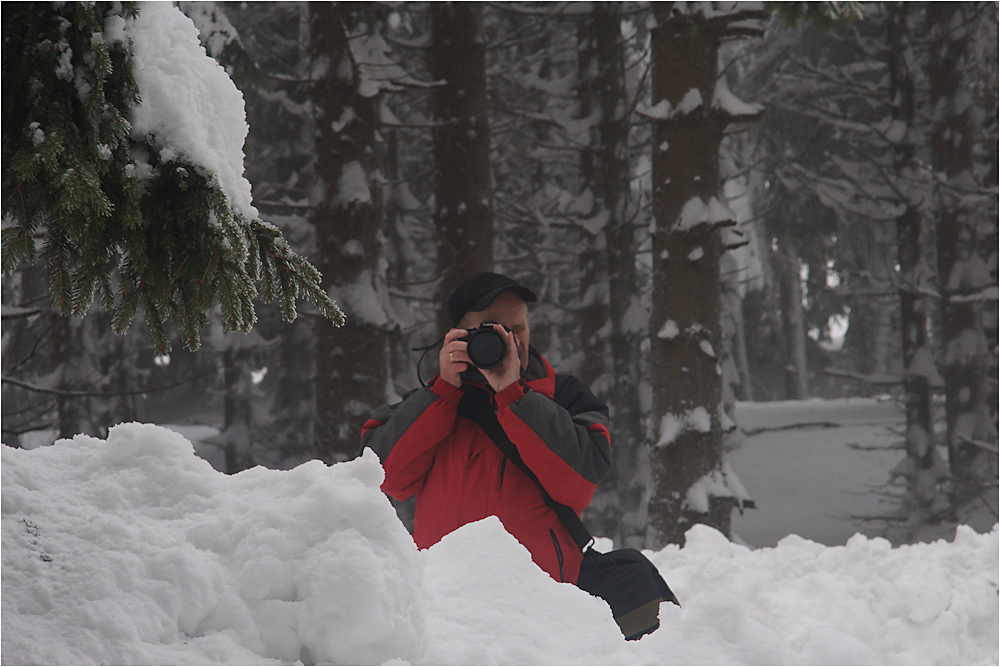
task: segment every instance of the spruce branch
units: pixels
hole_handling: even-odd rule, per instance
[[[138,14],[138,4],[64,4],[22,3],[5,7],[4,36],[3,193],[2,270],[7,274],[36,259],[36,236],[43,239],[38,257],[49,268],[49,300],[59,314],[83,316],[99,293],[102,306],[112,312],[112,331],[124,335],[141,311],[146,330],[158,355],[170,350],[170,329],[177,328],[188,348],[197,349],[210,310],[219,302],[226,330],[249,332],[257,320],[253,301],[260,291],[267,301],[279,301],[285,320],[295,319],[295,299],[305,297],[339,327],[345,318],[321,287],[319,272],[289,248],[278,229],[258,219],[249,220],[235,209],[214,175],[181,157],[166,160],[157,136],[133,138],[128,120],[131,109],[141,104],[140,93],[131,69],[131,45],[118,40],[94,39],[113,16],[132,18]]]

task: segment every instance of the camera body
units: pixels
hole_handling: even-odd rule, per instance
[[[490,369],[500,364],[506,355],[506,344],[498,332],[493,328],[496,323],[486,322],[475,328],[465,330],[469,333],[463,338],[467,343],[467,353],[474,366],[481,369]]]

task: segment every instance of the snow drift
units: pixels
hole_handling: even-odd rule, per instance
[[[651,555],[685,607],[661,606],[662,629],[638,642],[624,642],[605,604],[570,585],[556,583],[533,565],[527,552],[492,518],[462,528],[428,551],[418,551],[380,490],[382,471],[374,454],[330,467],[314,461],[285,472],[255,468],[229,477],[213,470],[182,436],[154,425],[129,424],[113,427],[106,441],[82,435],[31,451],[2,448],[2,650],[4,663],[80,663],[241,664],[320,663],[536,664],[793,663],[998,663],[998,532],[981,535],[961,527],[954,540],[892,548],[887,541],[856,536],[841,547],[827,547],[793,536],[770,548],[754,550],[733,544],[709,527],[691,528],[684,549],[672,546]]]

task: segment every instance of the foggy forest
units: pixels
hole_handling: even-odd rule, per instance
[[[444,300],[461,279],[485,269],[510,275],[539,294],[530,311],[533,344],[559,371],[579,376],[610,409],[614,465],[583,517],[593,533],[625,545],[655,548],[681,543],[693,524],[707,524],[730,536],[734,517],[762,510],[734,458],[752,434],[739,406],[861,398],[884,401],[899,415],[884,446],[896,455],[897,502],[881,517],[886,525],[958,524],[973,511],[997,517],[998,28],[996,3],[350,2],[179,2],[237,90],[156,81],[132,62],[147,53],[138,35],[114,37],[114,27],[142,14],[143,3],[3,3],[3,444],[27,450],[82,433],[105,439],[115,423],[136,422],[201,427],[195,448],[221,472],[232,474],[258,466],[287,470],[315,459],[331,464],[361,457],[360,427],[379,405],[394,401],[436,373],[436,354],[419,355],[448,329]],[[177,62],[177,81],[198,81]]]

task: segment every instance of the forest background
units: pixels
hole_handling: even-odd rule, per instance
[[[729,534],[731,512],[753,504],[725,457],[744,435],[732,417],[735,402],[889,394],[904,406],[908,522],[958,517],[970,501],[997,490],[997,3],[371,3],[179,3],[200,30],[202,42],[243,91],[249,128],[245,163],[256,209],[322,274],[322,288],[347,316],[343,327],[321,293],[298,311],[258,300],[247,314],[251,291],[241,282],[210,296],[204,319],[175,317],[172,329],[146,309],[144,323],[133,327],[112,298],[92,307],[78,284],[64,300],[54,284],[75,250],[55,243],[66,214],[47,212],[31,230],[18,215],[16,141],[38,150],[38,122],[14,112],[18,81],[33,81],[29,67],[14,81],[4,20],[4,124],[3,443],[12,446],[81,433],[103,436],[118,421],[191,422],[215,425],[216,464],[230,474],[257,465],[287,469],[313,457],[336,462],[358,456],[361,425],[377,406],[419,385],[415,348],[435,341],[446,328],[440,303],[462,277],[491,268],[517,278],[541,297],[531,310],[532,342],[559,370],[580,376],[611,408],[615,466],[584,516],[593,533],[636,547],[679,542],[692,523],[708,523]],[[106,274],[127,287],[141,284],[142,271],[108,259]],[[37,265],[18,261],[17,237],[43,247]],[[160,167],[181,192],[200,191],[164,162]],[[263,255],[282,250],[249,221]],[[206,194],[201,216],[226,213]],[[77,195],[64,187],[50,192],[53,200]],[[66,62],[86,62],[80,48]]]

